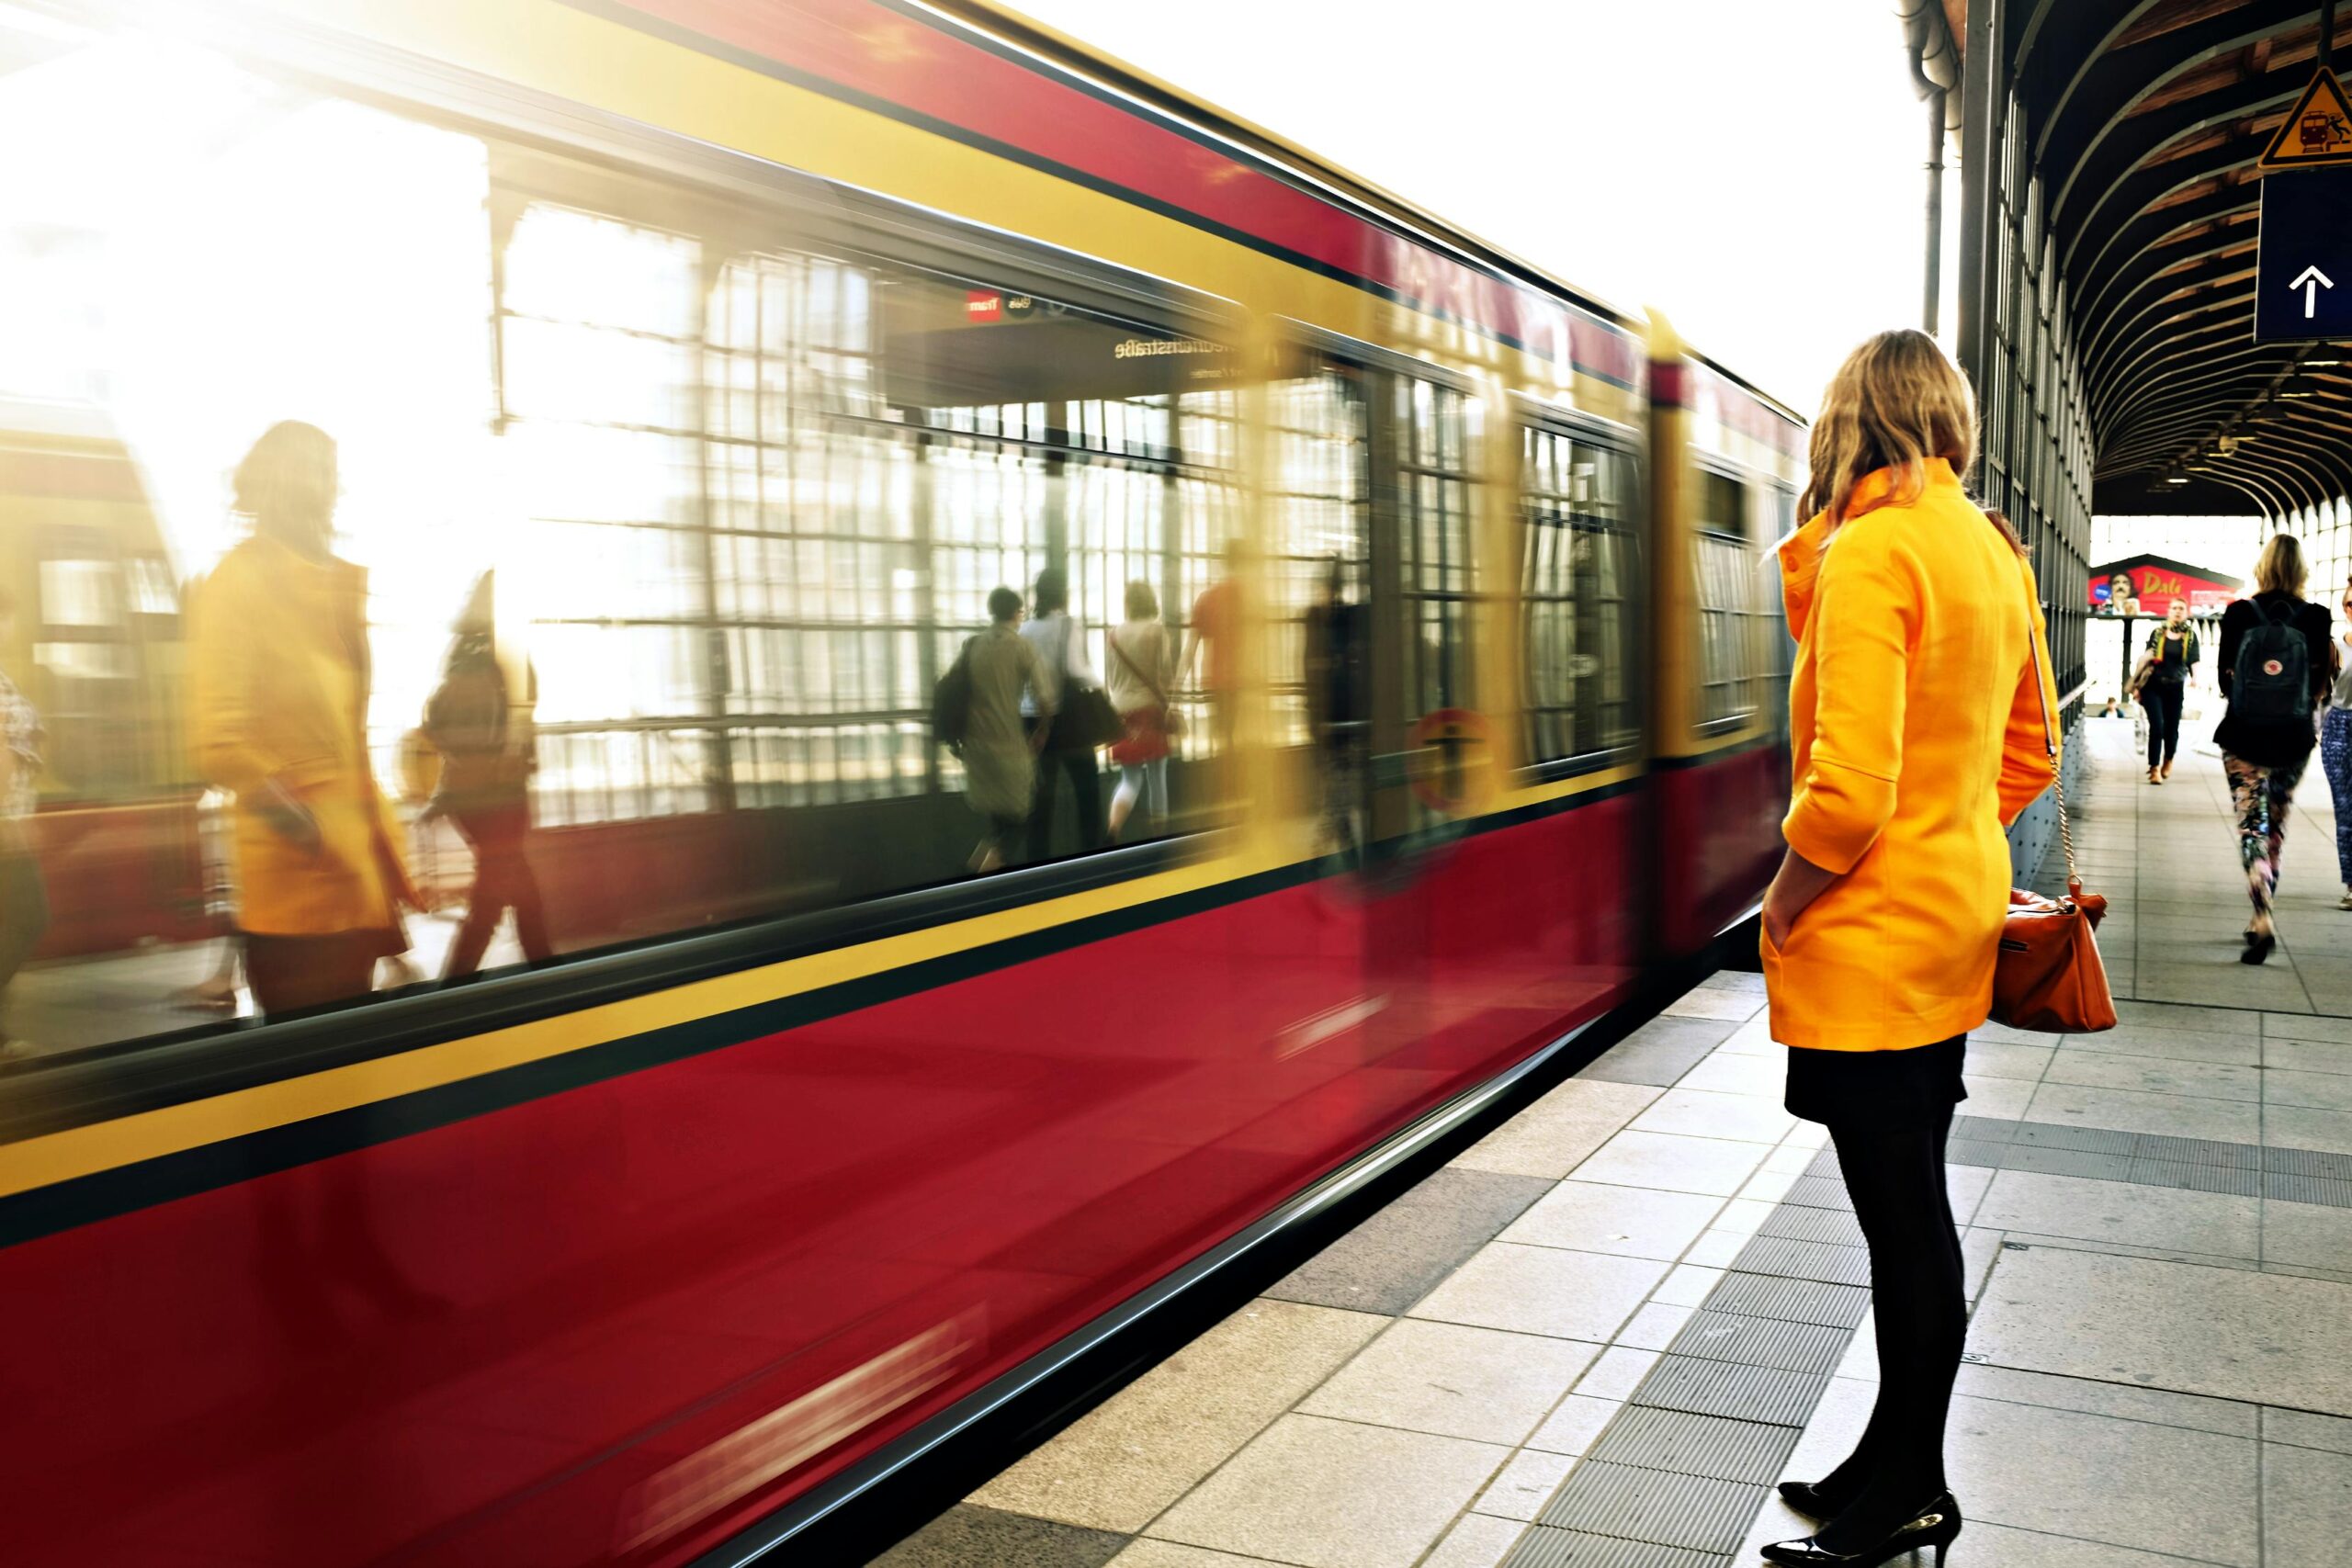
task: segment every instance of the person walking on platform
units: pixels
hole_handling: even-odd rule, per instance
[[[1081,737],[1055,734],[1055,716],[1070,711],[1065,690],[1074,682],[1091,687],[1099,685],[1085,655],[1083,624],[1068,612],[1068,578],[1058,568],[1040,571],[1035,585],[1032,617],[1018,632],[1039,654],[1040,675],[1023,702],[1023,715],[1042,736],[1036,790],[1027,828],[1027,857],[1032,863],[1051,858],[1059,773],[1067,775],[1075,799],[1079,851],[1091,852],[1103,843],[1102,806],[1094,743]]]
[[[1034,646],[1017,633],[1023,608],[1021,596],[1010,587],[993,589],[987,602],[992,624],[967,643],[958,660],[963,671],[958,754],[965,769],[967,802],[987,825],[968,863],[974,873],[986,874],[1000,869],[1030,817],[1038,785],[1038,754],[1046,741],[1056,705],[1046,689],[1046,673]],[[1024,726],[1023,705],[1025,693],[1045,722]]]
[[[1944,1180],[1946,1143],[1962,1086],[1966,1034],[1987,1019],[2011,876],[2005,828],[2053,781],[2041,716],[2056,705],[2034,575],[2014,532],[1971,503],[1959,478],[1973,461],[1977,424],[1968,384],[1928,336],[1899,330],[1869,340],[1838,371],[1812,434],[1805,523],[1781,547],[1786,613],[1799,642],[1791,684],[1793,801],[1782,826],[1788,852],[1764,899],[1761,943],[1772,1037],[1790,1048],[1785,1108],[1827,1127],[1869,1254],[1881,1375],[1875,1408],[1854,1452],[1816,1483],[1783,1482],[1781,1495],[1821,1523],[1813,1536],[1764,1548],[1776,1563],[1873,1565],[1956,1539],[1962,1521],[1943,1471],[1943,1433],[1967,1325],[1962,1257]]]
[[[2151,632],[2143,661],[2144,668],[2139,695],[2149,719],[2148,766],[2149,783],[2160,784],[2170,777],[2177,750],[2186,688],[2192,681],[2201,652],[2198,633],[2189,623],[2187,601],[2175,598],[2163,626]]]
[[[1109,634],[1106,691],[1125,729],[1109,751],[1122,773],[1109,809],[1109,838],[1119,842],[1138,801],[1151,818],[1164,824],[1169,813],[1167,772],[1175,716],[1170,694],[1174,683],[1175,645],[1168,627],[1159,618],[1159,599],[1148,581],[1131,581],[1125,590],[1125,620]]]
[[[252,534],[230,550],[191,595],[189,650],[193,752],[199,776],[235,795],[234,853],[247,976],[257,1006],[269,1015],[354,998],[370,990],[377,961],[405,951],[401,909],[418,908],[386,804],[372,774],[365,729],[370,682],[365,570],[332,554],[333,517],[338,489],[335,443],[317,427],[289,420],[266,430],[233,474],[233,510],[252,520]]]
[[[2321,728],[2320,747],[2323,767],[2334,802],[2339,873],[2345,887],[2338,908],[2352,910],[2352,660],[2346,658],[2346,649],[2352,647],[2352,633],[2335,647],[2335,660],[2342,672],[2335,678]],[[2352,618],[2352,584],[2347,584],[2341,603],[2347,618]]]
[[[425,818],[446,814],[475,854],[475,871],[465,916],[448,953],[443,978],[455,981],[476,974],[497,926],[509,906],[514,909],[517,938],[526,961],[537,964],[554,958],[544,901],[524,846],[530,829],[529,782],[537,767],[535,730],[536,675],[526,660],[516,659],[513,676],[497,641],[493,573],[480,577],[455,627],[439,683],[427,703],[422,729],[442,759],[439,780],[424,809]]]
[[[2227,708],[2215,735],[2233,803],[2252,912],[2240,961],[2252,964],[2264,964],[2276,944],[2274,901],[2290,807],[2314,743],[2313,707],[2329,697],[2335,660],[2329,613],[2303,600],[2308,573],[2300,544],[2292,535],[2275,534],[2256,563],[2256,593],[2227,607],[2221,631],[2221,683]]]

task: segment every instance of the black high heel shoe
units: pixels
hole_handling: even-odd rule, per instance
[[[1955,1498],[1947,1491],[1926,1506],[1878,1545],[1855,1553],[1839,1553],[1819,1547],[1816,1537],[1763,1546],[1762,1554],[1767,1561],[1791,1568],[1878,1568],[1896,1558],[1932,1548],[1936,1568],[1942,1568],[1945,1552],[1961,1532],[1962,1521]]]
[[[1785,1481],[1778,1483],[1777,1491],[1783,1502],[1794,1511],[1818,1520],[1828,1520],[1851,1504],[1854,1498],[1828,1491],[1822,1483]]]

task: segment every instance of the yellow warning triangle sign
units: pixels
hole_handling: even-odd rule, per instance
[[[2258,161],[2257,167],[2262,173],[2352,164],[2352,99],[2348,99],[2344,85],[2332,70],[2322,66]]]

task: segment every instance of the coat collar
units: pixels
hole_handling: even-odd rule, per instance
[[[1773,547],[1781,567],[1785,612],[1792,635],[1801,637],[1814,601],[1819,568],[1830,535],[1826,513],[1818,513]],[[1887,468],[1871,471],[1858,481],[1848,502],[1847,521],[1885,505],[1894,487],[1895,469]],[[1961,494],[1962,488],[1949,460],[1939,457],[1926,458],[1922,465],[1923,495],[1943,490]]]

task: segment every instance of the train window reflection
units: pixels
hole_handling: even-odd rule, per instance
[[[1771,613],[1766,602],[1764,576],[1750,544],[1749,486],[1726,475],[1704,469],[1697,475],[1698,513],[1693,563],[1696,579],[1700,646],[1700,724],[1712,728],[1732,728],[1751,719],[1759,708],[1767,675],[1776,657],[1768,638],[1767,624]]]
[[[390,981],[560,956],[749,917],[822,908],[965,874],[970,767],[933,735],[934,688],[1003,587],[1028,598],[1049,567],[1069,580],[1074,670],[1103,681],[1133,584],[1151,587],[1172,668],[1185,612],[1217,582],[1237,525],[1238,397],[1226,348],[1167,327],[969,278],[797,243],[793,220],[269,85],[209,55],[155,73],[74,70],[71,53],[0,80],[0,123],[39,110],[87,165],[0,216],[9,322],[33,299],[62,318],[33,361],[0,367],[0,398],[76,398],[71,415],[0,400],[0,585],[23,602],[0,662],[45,726],[40,800],[140,813],[136,831],[82,832],[43,864],[56,917],[42,957],[85,954],[102,966],[36,968],[13,991],[44,1050],[95,1043],[244,1009],[284,938],[366,927],[334,1001]],[[209,590],[262,522],[223,481],[266,428],[292,417],[317,435],[296,468],[327,466],[305,514],[326,528],[231,592]],[[92,136],[157,80],[174,101],[203,84],[167,180]],[[1187,775],[1225,737],[1203,721],[1182,728],[1131,840],[1212,817],[1211,781]],[[277,674],[314,659],[365,720],[347,737],[267,731]],[[194,257],[184,273],[135,265],[198,205],[251,223],[251,246]],[[1012,858],[1049,858],[1101,847],[1100,814],[1068,807]],[[313,822],[361,893],[286,883]],[[299,649],[278,621],[321,571],[338,584]],[[325,194],[299,223],[272,203],[288,184]],[[179,617],[209,598],[252,624]],[[1174,702],[1202,716],[1206,664]],[[1114,779],[1062,780],[1108,806]],[[16,524],[84,518],[77,533]]]

